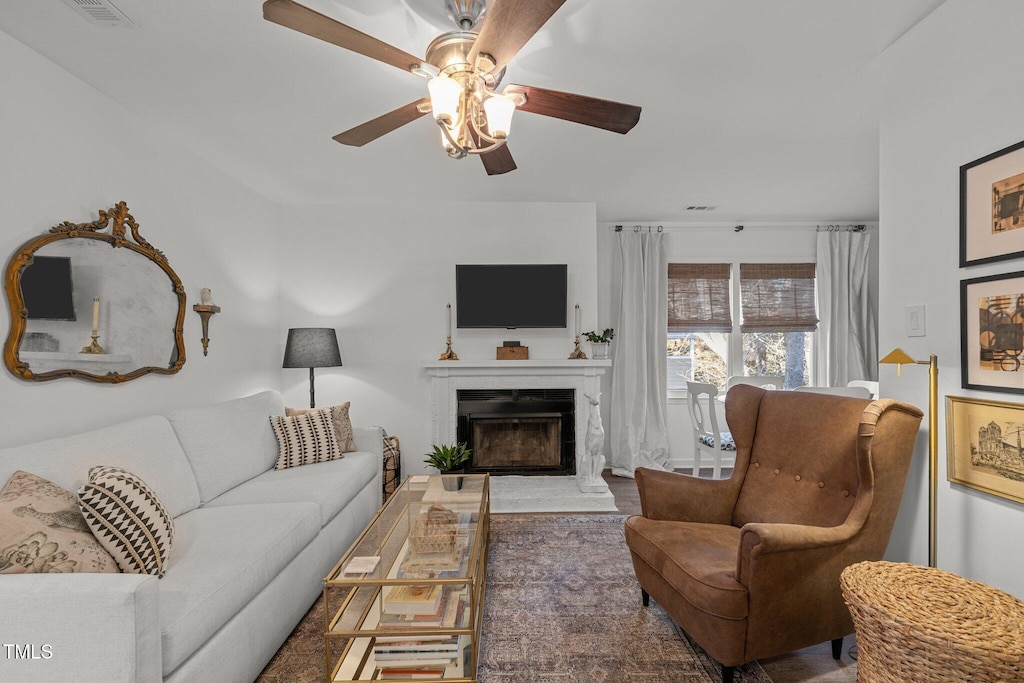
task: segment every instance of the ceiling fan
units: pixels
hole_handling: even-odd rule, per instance
[[[342,144],[360,147],[430,112],[441,131],[442,143],[448,155],[457,159],[479,154],[488,175],[504,174],[517,168],[506,143],[515,109],[625,134],[638,123],[641,107],[565,92],[515,84],[507,85],[501,93],[497,91],[507,64],[566,0],[461,0],[444,0],[447,13],[458,28],[437,37],[428,47],[423,60],[291,0],[267,0],[263,5],[264,19],[429,79],[427,96],[334,136]],[[479,32],[473,30],[482,21]]]

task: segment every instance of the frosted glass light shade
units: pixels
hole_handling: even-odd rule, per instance
[[[498,94],[493,94],[483,102],[490,136],[499,139],[506,139],[509,133],[513,116],[516,106],[512,98]]]
[[[457,127],[460,101],[463,90],[461,85],[456,81],[446,76],[437,76],[428,81],[428,91],[430,96],[432,111],[435,120],[443,121],[450,127]]]

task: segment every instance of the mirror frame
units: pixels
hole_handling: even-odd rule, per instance
[[[19,247],[8,262],[4,278],[4,288],[10,310],[11,320],[10,330],[3,349],[3,361],[8,370],[17,377],[29,381],[43,381],[66,377],[113,384],[121,383],[149,374],[173,374],[178,372],[186,362],[183,328],[186,306],[186,298],[182,282],[168,263],[165,255],[140,236],[138,224],[128,211],[126,203],[121,201],[108,211],[98,210],[98,220],[88,223],[74,224],[67,221],[51,228],[49,232],[29,240]],[[21,289],[22,272],[33,262],[35,252],[44,246],[52,243],[71,239],[85,239],[106,242],[113,248],[124,248],[142,255],[157,264],[169,278],[173,292],[178,298],[178,311],[173,331],[177,355],[175,361],[166,367],[146,366],[124,374],[112,371],[102,375],[75,369],[62,369],[39,373],[32,372],[29,363],[20,360],[19,352],[27,327],[28,315]],[[128,239],[126,228],[130,231],[133,242]],[[110,234],[102,232],[110,224]]]

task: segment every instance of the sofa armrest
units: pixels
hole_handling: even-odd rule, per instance
[[[372,453],[376,455],[379,461],[383,462],[383,429],[380,427],[357,427],[353,426],[352,430],[354,442],[358,451]]]
[[[50,680],[159,683],[162,679],[162,657],[159,612],[158,579],[152,575],[75,573],[4,575],[0,581],[0,600],[4,615],[0,628],[0,680],[33,681]]]
[[[643,516],[651,519],[671,521],[682,521],[729,524],[738,493],[738,484],[731,479],[721,480],[701,479],[677,473],[637,467],[634,474],[641,502]]]

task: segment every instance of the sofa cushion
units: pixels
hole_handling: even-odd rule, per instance
[[[321,410],[329,412],[333,423],[338,442],[344,452],[352,452],[357,450],[353,437],[353,430],[350,418],[350,401]],[[285,412],[286,416],[293,416],[313,412],[318,409],[302,409],[286,407]]]
[[[236,487],[208,503],[207,507],[245,504],[250,503],[277,503],[310,502],[317,504],[320,509],[320,526],[326,526],[380,471],[380,460],[373,454],[358,451],[346,454],[344,459],[281,470],[270,470]]]
[[[68,437],[38,442],[17,447],[0,449],[0,481],[6,481],[16,470],[24,470],[45,478],[71,491],[77,491],[88,479],[88,469],[100,464],[121,467],[136,474],[149,484],[158,495],[173,518],[199,506],[199,491],[191,468],[168,420],[161,416],[150,416],[122,423],[109,427]]]
[[[200,498],[203,504],[243,482],[274,467],[278,454],[278,447],[268,417],[284,415],[283,399],[278,392],[267,391],[258,394],[205,407],[175,411],[167,415],[194,473]]]
[[[279,445],[279,454],[274,468],[279,470],[342,458],[344,454],[339,446],[329,410],[325,410],[278,418],[271,418],[271,424]]]
[[[684,598],[698,609],[714,616],[729,619],[744,619],[747,615],[747,590],[735,579],[740,539],[740,529],[727,525],[654,520],[634,515],[626,520],[626,537],[629,548],[649,565]]]
[[[24,471],[14,473],[0,492],[0,574],[33,573],[115,573],[119,571],[114,559],[95,539],[78,508],[78,501],[73,493],[45,479]]]
[[[89,471],[89,481],[79,492],[80,509],[95,537],[114,559],[122,572],[164,576],[173,541],[174,529],[172,520],[153,490],[137,476],[120,468],[97,466]]]
[[[176,519],[175,551],[171,558],[166,574],[160,581],[159,607],[163,658],[163,672],[165,676],[175,669],[277,576],[320,531],[320,512],[313,503],[291,503],[229,506],[196,509]]]

